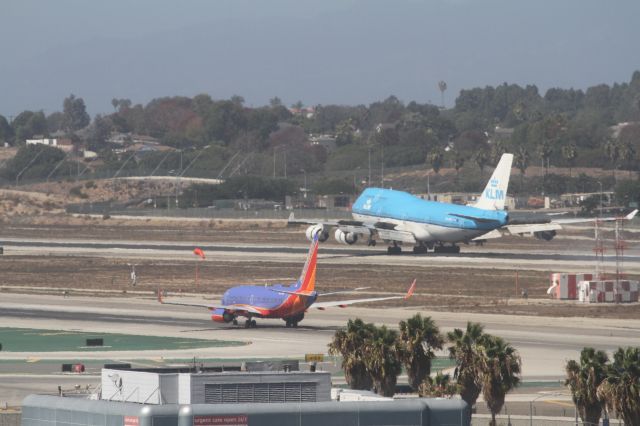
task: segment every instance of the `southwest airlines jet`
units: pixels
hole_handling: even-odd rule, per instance
[[[300,277],[296,282],[288,286],[279,284],[268,286],[244,285],[230,288],[224,294],[219,305],[170,302],[164,301],[162,297],[162,291],[158,290],[158,299],[160,303],[174,305],[204,307],[210,311],[212,320],[218,322],[238,324],[237,317],[246,317],[245,328],[256,327],[256,322],[254,318],[262,318],[283,319],[288,327],[297,327],[298,323],[303,320],[306,311],[310,308],[315,308],[321,310],[331,307],[344,307],[354,304],[396,299],[408,299],[413,294],[416,284],[414,280],[405,296],[394,296],[322,302],[317,302],[318,297],[367,289],[359,288],[349,291],[325,293],[319,294],[315,289],[319,242],[317,237],[312,241],[307,258]]]
[[[353,220],[323,221],[296,221],[292,214],[289,219],[289,224],[294,225],[301,224],[310,225],[306,231],[307,238],[311,240],[317,237],[322,243],[328,239],[330,229],[335,228],[335,239],[342,244],[352,245],[360,238],[366,239],[369,245],[375,245],[377,237],[389,244],[388,251],[391,255],[400,253],[402,244],[413,245],[413,253],[425,253],[429,251],[449,253],[460,253],[459,243],[482,242],[488,239],[501,237],[505,235],[530,235],[543,240],[551,240],[563,224],[593,221],[613,221],[615,217],[593,219],[581,218],[546,220],[527,223],[522,221],[510,222],[505,203],[513,158],[513,154],[504,153],[483,192],[474,205],[461,205],[425,200],[405,192],[379,188],[366,188],[352,206]],[[638,212],[636,210],[624,218],[631,219]]]

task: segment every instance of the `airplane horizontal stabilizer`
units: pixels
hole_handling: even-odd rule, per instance
[[[389,300],[400,299],[408,300],[413,294],[415,290],[416,286],[416,279],[414,279],[407,292],[404,296],[399,296],[379,297],[371,298],[355,299],[338,301],[324,302],[314,303],[311,307],[316,309],[323,310],[330,307],[339,307],[343,308],[355,304],[362,303],[366,303]]]

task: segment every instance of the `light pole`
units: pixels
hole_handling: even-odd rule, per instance
[[[602,217],[602,199],[603,191],[602,182],[600,181],[598,181],[599,187],[599,216]]]
[[[306,200],[307,196],[307,176],[306,171],[305,169],[301,169],[304,175],[304,183],[303,192],[303,196]]]
[[[544,397],[555,396],[559,395],[561,394],[554,392],[550,392],[552,393],[543,393],[538,396],[535,398],[529,401],[530,403],[530,426],[533,426],[533,402],[537,401],[539,399]]]

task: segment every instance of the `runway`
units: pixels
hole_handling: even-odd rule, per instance
[[[0,243],[4,248],[4,255],[37,256],[90,256],[120,258],[155,259],[169,260],[176,259],[191,259],[193,247],[199,247],[211,255],[209,260],[246,261],[248,257],[261,262],[291,262],[300,260],[300,255],[306,253],[308,246],[304,245],[225,243],[186,244],[173,241],[169,242],[104,241],[95,241],[83,239],[61,239],[3,238]],[[363,265],[383,265],[410,266],[430,268],[437,267],[512,269],[514,264],[530,270],[578,270],[584,267],[584,263],[595,262],[598,258],[589,250],[578,251],[569,247],[565,252],[554,251],[546,249],[542,245],[540,250],[504,249],[492,249],[488,247],[464,246],[459,254],[432,253],[417,255],[408,250],[399,255],[388,255],[385,249],[380,247],[323,245],[319,255],[324,264]],[[640,274],[640,249],[632,247],[624,254],[625,269],[627,273]],[[611,264],[615,262],[615,256],[608,255],[603,258],[604,262]]]
[[[189,307],[160,305],[149,298],[99,298],[4,294],[0,303],[0,319],[5,326],[101,332],[113,332],[148,335],[246,341],[252,343],[246,346],[183,350],[109,353],[112,359],[149,358],[160,356],[167,358],[188,358],[192,356],[215,358],[275,357],[302,356],[306,353],[326,353],[326,346],[336,329],[344,326],[349,318],[359,317],[366,321],[396,327],[399,321],[417,312],[411,308],[389,308],[385,309],[355,308],[309,312],[298,329],[287,329],[281,320],[258,320],[258,329],[247,329],[210,321],[207,311]],[[523,358],[525,378],[557,378],[562,376],[564,359],[575,356],[586,345],[611,351],[619,346],[636,345],[640,336],[640,320],[616,320],[612,319],[521,317],[485,314],[460,314],[422,310],[421,314],[432,316],[444,332],[457,327],[464,327],[467,321],[478,321],[485,325],[487,332],[502,336],[509,341],[520,351]],[[78,353],[38,353],[39,358],[63,359]],[[34,354],[0,352],[0,359],[22,359]],[[104,352],[81,354],[88,358],[105,356]]]

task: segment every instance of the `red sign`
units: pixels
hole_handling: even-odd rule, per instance
[[[222,415],[220,416],[193,416],[193,426],[248,426],[248,415]]]
[[[124,416],[124,426],[139,426],[139,417],[137,416]]]

